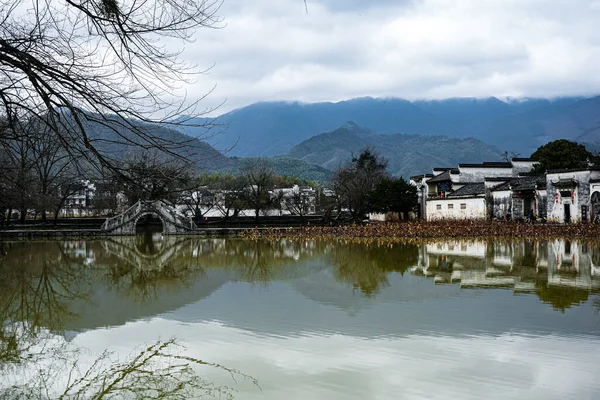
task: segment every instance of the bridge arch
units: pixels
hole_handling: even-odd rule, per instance
[[[107,219],[102,226],[102,230],[108,234],[119,235],[136,235],[136,225],[140,218],[146,215],[155,215],[160,219],[163,226],[163,235],[192,233],[196,230],[196,226],[192,220],[186,217],[181,213],[171,204],[164,201],[157,200],[155,201],[139,201],[121,214]]]
[[[134,226],[136,230],[139,222],[141,219],[149,215],[152,216],[156,217],[160,220],[162,228],[162,233],[165,234],[165,230],[167,225],[167,223],[164,219],[159,213],[152,211],[147,211],[145,212],[141,212],[135,219],[133,223]]]

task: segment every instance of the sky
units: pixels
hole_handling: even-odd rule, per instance
[[[259,101],[298,101],[305,102],[336,101],[365,96],[413,99],[441,99],[453,97],[550,97],[600,94],[600,0],[307,0],[308,14],[303,0],[224,0],[218,14],[223,18],[223,29],[199,29],[194,43],[186,45],[182,58],[208,71],[184,89],[190,99],[198,98],[215,88],[200,105],[209,108],[224,102],[214,114],[219,114]]]

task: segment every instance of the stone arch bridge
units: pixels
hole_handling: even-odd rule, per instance
[[[172,205],[163,201],[158,200],[154,201],[139,201],[121,214],[107,219],[102,226],[102,230],[107,233],[114,235],[136,235],[136,226],[139,219],[147,215],[154,215],[160,219],[163,227],[162,233],[166,235],[183,234],[191,233],[196,230],[196,226],[191,219],[187,219]]]

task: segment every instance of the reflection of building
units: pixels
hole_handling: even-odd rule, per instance
[[[580,299],[586,293],[600,291],[600,245],[587,243],[579,240],[524,241],[497,243],[452,241],[426,244],[421,247],[418,265],[413,268],[411,272],[434,278],[435,283],[460,283],[461,288],[480,287],[495,287],[510,288],[517,292],[534,292],[543,297],[544,301],[557,300],[558,304],[568,297],[570,289],[579,291],[574,298]]]
[[[594,247],[580,241],[555,240],[550,242],[549,249],[549,257],[548,280],[549,285],[575,287],[590,290],[600,290],[600,276],[593,270],[592,259],[592,249]],[[595,249],[597,254],[599,249]]]

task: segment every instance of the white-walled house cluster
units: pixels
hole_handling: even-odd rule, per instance
[[[457,168],[434,168],[431,174],[427,174],[412,176],[410,181],[418,190],[420,218],[428,220],[451,219],[525,219],[532,215],[538,218],[545,218],[551,222],[563,223],[593,221],[600,218],[600,167],[592,167],[564,170],[553,170],[543,174],[532,172],[537,161],[525,158],[514,158],[509,162],[484,162],[480,164],[459,164]]]

